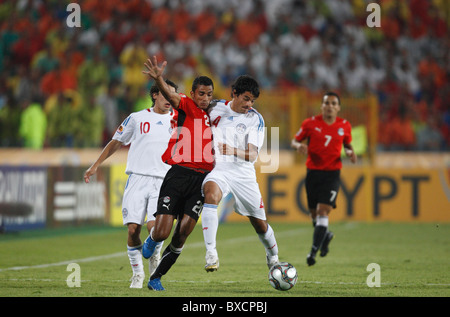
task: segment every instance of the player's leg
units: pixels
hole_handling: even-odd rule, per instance
[[[128,230],[127,247],[127,254],[129,259],[133,274],[131,279],[131,283],[130,288],[142,288],[142,284],[145,278],[142,257],[142,243],[140,239],[141,225],[134,223],[127,223]]]
[[[258,236],[265,249],[266,255],[267,264],[269,269],[275,264],[279,262],[278,255],[278,247],[274,232],[270,225],[265,220],[251,216],[248,217]]]
[[[172,229],[173,221],[177,216],[173,212],[174,208],[178,200],[179,195],[177,190],[179,186],[176,179],[176,170],[172,167],[167,173],[160,187],[159,194],[156,203],[156,212],[150,212],[154,205],[149,206],[149,220],[155,219],[155,222],[152,228],[150,228],[149,234],[145,241],[144,241],[142,254],[144,258],[149,259],[154,253],[157,248],[161,246],[164,240],[168,238]]]
[[[147,208],[147,224],[148,235],[151,231],[155,224],[155,214],[158,207],[158,203],[159,195],[163,181],[163,179],[156,177],[151,177],[148,185],[149,191],[148,201]],[[148,265],[149,271],[149,275],[151,276],[155,270],[159,263],[160,258],[161,250],[163,243],[157,243],[154,251],[152,255],[150,256]]]
[[[141,228],[145,218],[146,210],[146,201],[145,197],[146,193],[145,189],[145,177],[133,174],[131,174],[128,179],[123,195],[122,208],[123,224],[127,226],[128,231],[127,238],[127,253],[133,273],[130,288],[142,288],[142,284],[145,277],[142,258],[142,243],[140,238]]]
[[[322,257],[327,255],[329,248],[328,246],[334,235],[329,229],[329,215],[332,209],[336,207],[336,201],[340,185],[340,170],[336,171],[319,171],[315,178],[316,182],[321,182],[315,184],[317,203],[316,209],[317,217],[316,225],[314,229],[313,239],[313,243],[310,254],[308,255],[307,260],[308,265],[313,265],[315,262],[315,255],[320,248],[320,254]]]
[[[175,263],[182,251],[187,238],[195,228],[197,220],[185,214],[182,218],[178,220],[171,242],[166,248],[163,253],[159,264],[155,271],[150,278],[148,285],[149,289],[160,291],[165,290],[161,283],[161,277],[166,274]]]
[[[161,251],[163,243],[157,243],[155,249],[153,253],[150,257],[148,266],[150,276],[154,272],[159,263],[160,259]],[[149,235],[155,223],[155,220],[151,220],[147,222],[147,228]]]
[[[312,223],[314,229],[315,225],[316,227],[317,217],[317,213],[316,208],[310,208],[309,210]]]
[[[311,250],[307,257],[307,262],[309,266],[314,265],[315,263],[315,259],[316,255],[322,244],[328,232],[328,215],[332,209],[332,206],[327,204],[319,203],[316,210],[317,216],[316,224],[314,228],[313,239]]]
[[[212,181],[208,181],[203,185],[203,190],[205,198],[202,214],[202,227],[206,250],[205,260],[206,260],[205,270],[208,272],[212,272],[217,270],[219,266],[219,261],[216,246],[216,239],[219,220],[218,222],[217,208],[222,198],[222,191],[216,182]]]
[[[167,214],[158,214],[156,217],[154,226],[151,229],[149,235],[145,241],[143,246],[145,253],[143,251],[143,255],[146,259],[150,257],[154,254],[155,250],[158,246],[158,244],[162,244],[164,240],[168,238],[172,229],[174,219],[175,219],[173,215]]]

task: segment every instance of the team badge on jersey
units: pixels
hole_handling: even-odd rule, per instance
[[[344,129],[343,128],[339,128],[338,131],[338,135],[343,136],[344,134]]]
[[[118,135],[119,134],[122,134],[124,129],[123,125],[120,125],[117,130]]]
[[[241,134],[245,133],[246,129],[246,125],[242,123],[239,123],[236,127],[236,131]]]

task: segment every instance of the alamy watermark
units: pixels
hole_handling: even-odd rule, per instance
[[[66,8],[66,12],[72,12],[67,16],[66,21],[66,25],[69,27],[81,27],[81,9],[79,4],[75,3],[69,3]]]
[[[68,275],[66,282],[67,286],[71,288],[76,287],[81,287],[81,269],[79,264],[75,263],[69,263],[67,267],[67,272],[73,272]]]
[[[367,16],[366,21],[366,25],[371,28],[374,27],[381,27],[381,9],[379,4],[375,3],[369,3],[366,8],[366,12],[372,12]]]
[[[380,287],[381,283],[381,269],[379,264],[375,263],[371,263],[366,267],[367,272],[371,272],[368,276],[366,280],[366,283],[368,287]]]

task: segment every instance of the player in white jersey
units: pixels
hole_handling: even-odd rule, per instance
[[[129,176],[124,191],[122,205],[123,224],[128,226],[127,252],[133,272],[130,288],[141,288],[145,277],[142,256],[142,243],[140,237],[141,228],[147,216],[147,228],[149,233],[155,222],[154,212],[156,212],[158,196],[163,179],[170,166],[162,161],[161,156],[166,149],[173,129],[176,125],[177,113],[159,90],[156,84],[150,88],[150,94],[154,107],[130,114],[119,127],[96,161],[85,173],[84,178],[86,183],[90,182],[90,177],[96,173],[100,164],[113,154],[123,145],[130,145],[127,160],[126,172]],[[161,244],[149,259],[149,270],[150,276],[159,263]],[[176,92],[178,86],[170,80],[165,80],[171,90]]]
[[[218,226],[217,207],[223,197],[231,193],[235,201],[234,208],[237,213],[248,217],[265,248],[267,264],[269,268],[278,262],[278,248],[273,230],[267,222],[262,198],[256,177],[254,165],[264,141],[264,119],[252,106],[259,95],[259,85],[252,77],[244,75],[237,78],[232,87],[232,101],[219,100],[212,103],[209,112],[214,144],[215,162],[215,167],[206,177],[203,183],[203,190],[205,197],[205,201],[202,213],[202,224],[206,250],[206,260],[205,271],[210,272],[217,270],[219,265],[218,255],[216,247],[216,237]]]

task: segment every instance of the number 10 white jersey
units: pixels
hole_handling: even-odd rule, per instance
[[[129,149],[126,170],[126,174],[136,174],[149,176],[164,177],[170,166],[162,161],[161,156],[167,148],[171,133],[176,123],[176,110],[165,114],[157,114],[152,108],[132,113],[123,121],[112,138],[119,141],[126,145],[131,144]]]

